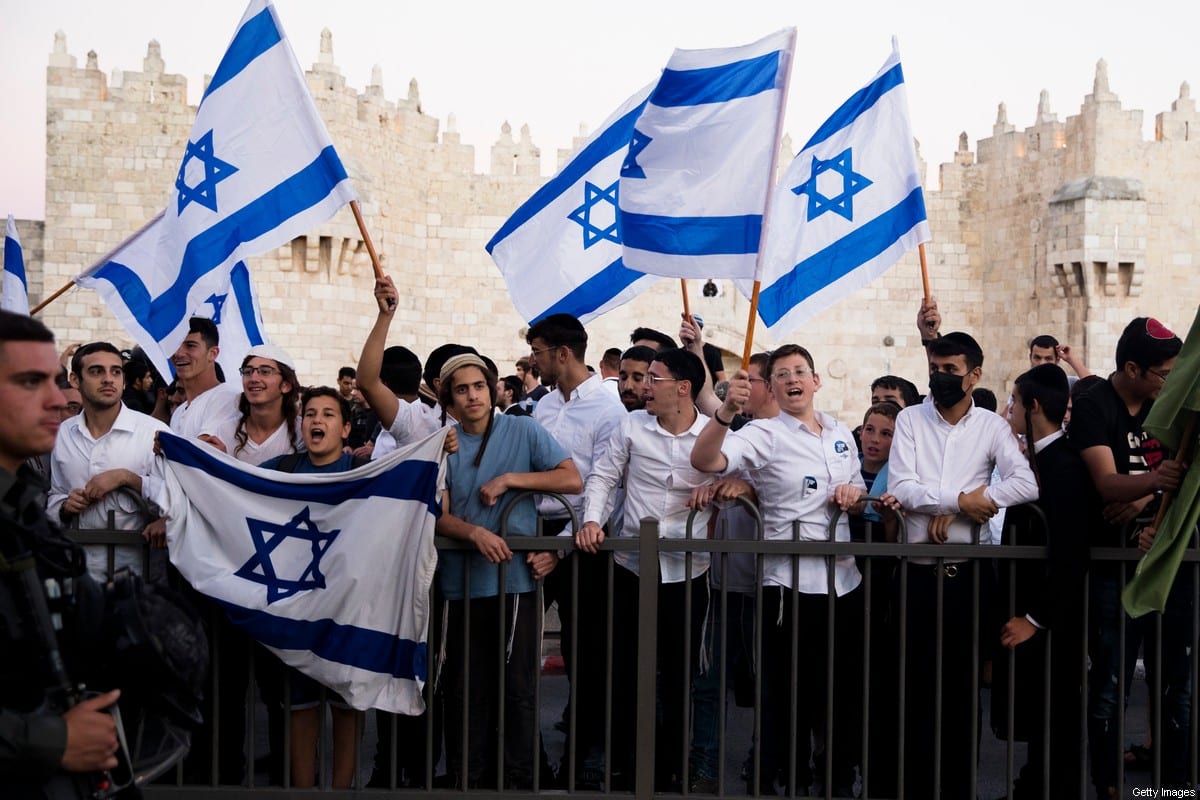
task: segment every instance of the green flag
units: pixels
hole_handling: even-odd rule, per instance
[[[1123,591],[1122,600],[1126,611],[1134,618],[1150,612],[1164,610],[1167,597],[1185,553],[1193,539],[1193,532],[1200,518],[1200,468],[1196,464],[1195,444],[1197,427],[1192,428],[1190,466],[1178,491],[1164,516],[1151,548],[1140,561],[1132,579]],[[1197,315],[1169,377],[1148,416],[1143,427],[1173,453],[1180,453],[1184,448],[1184,431],[1190,419],[1200,411],[1200,310]]]

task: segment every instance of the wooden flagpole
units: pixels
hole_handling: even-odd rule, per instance
[[[689,299],[686,279],[682,278],[680,280],[683,305],[683,314],[690,322],[692,319],[689,303]]]
[[[788,63],[786,67],[779,111],[777,120],[772,158],[767,177],[767,189],[763,220],[755,266],[755,272],[741,366],[741,370],[747,370],[750,362],[762,273],[762,251],[767,238],[780,149],[796,40],[796,31],[793,27],[787,52]]]
[[[922,280],[924,299],[926,306],[930,302],[931,296],[931,290],[927,264],[925,245],[922,241],[918,247]]]
[[[123,241],[96,261],[87,271],[89,273],[111,260],[116,253],[126,246],[131,241],[142,234],[161,219],[165,212],[161,211]],[[75,285],[73,278],[30,311],[30,316],[37,313],[64,294]]]
[[[362,237],[367,249],[372,265],[374,273],[375,279],[382,279],[384,276],[379,258],[367,229],[357,200],[351,200],[349,204]]]

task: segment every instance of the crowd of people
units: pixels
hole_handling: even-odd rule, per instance
[[[1098,797],[1117,798],[1122,708],[1141,644],[1161,698],[1153,747],[1165,788],[1194,788],[1191,729],[1194,596],[1190,571],[1179,572],[1164,614],[1124,619],[1119,597],[1128,571],[1119,560],[1088,564],[1090,546],[1151,546],[1155,529],[1140,523],[1181,480],[1185,468],[1141,427],[1180,350],[1181,340],[1153,318],[1137,317],[1122,331],[1109,377],[1095,376],[1050,335],[1032,337],[1028,363],[1002,408],[984,387],[984,353],[968,332],[943,332],[936,302],[923,302],[916,317],[929,369],[927,397],[904,376],[882,375],[863,394],[864,416],[854,428],[819,409],[820,374],[810,349],[786,343],[728,374],[699,317],[684,316],[676,337],[642,326],[588,367],[588,333],[575,317],[556,313],[532,324],[511,375],[468,344],[444,343],[425,358],[387,342],[399,293],[389,277],[373,288],[379,313],[356,366],[340,369],[335,386],[306,386],[285,349],[265,344],[247,352],[237,381],[219,375],[217,326],[196,317],[172,358],[174,381],[167,386],[139,355],[99,341],[68,349],[58,366],[51,333],[27,318],[0,315],[0,473],[6,556],[38,546],[39,525],[141,530],[149,548],[88,546],[80,568],[102,582],[121,566],[164,580],[167,525],[144,500],[159,431],[199,440],[243,462],[288,472],[344,472],[452,425],[438,534],[463,543],[441,552],[434,590],[438,605],[429,636],[437,684],[432,721],[378,712],[373,786],[427,786],[444,754],[445,786],[522,789],[563,785],[538,737],[537,687],[545,610],[556,605],[573,700],[569,742],[579,788],[629,788],[637,765],[637,665],[653,658],[657,671],[655,786],[665,792],[717,793],[722,674],[737,704],[761,708],[761,728],[742,774],[751,792],[799,794],[827,784],[835,795],[974,797],[980,684],[993,663],[993,730],[1030,744],[1012,797],[1076,796],[1085,759]],[[240,633],[219,611],[210,615],[221,661],[185,771],[186,780],[240,784],[247,778],[245,700],[253,676],[268,711],[270,781],[282,784],[288,739],[291,786],[315,786],[323,704],[332,705],[332,786],[353,785],[361,727],[356,711]],[[59,715],[38,707],[38,660],[29,655],[0,667],[0,772],[35,785],[53,772],[106,769],[117,745],[101,704]],[[893,556],[661,551],[655,564],[606,541],[637,536],[646,517],[668,538],[829,542],[904,542],[915,546],[901,562]],[[638,653],[640,577],[648,569],[658,579],[656,653]],[[1044,545],[1045,559],[993,562],[968,547],[994,543]],[[509,547],[515,536],[544,537],[544,551]],[[5,626],[6,649],[22,639],[18,626]],[[45,506],[30,504],[45,481]]]

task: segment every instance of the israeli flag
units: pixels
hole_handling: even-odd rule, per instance
[[[584,144],[578,153],[506,221],[485,247],[505,279],[514,307],[530,323],[555,313],[569,313],[584,323],[627,302],[657,279],[629,269],[622,262],[617,218],[620,170],[638,118],[654,85],[650,84],[624,102]]]
[[[206,445],[164,433],[160,435],[162,474],[151,479],[152,489],[166,516],[170,559],[193,587],[221,604],[233,623],[273,651],[280,659],[333,690],[357,709],[375,708],[412,715],[423,711],[422,689],[428,673],[429,592],[437,561],[434,538],[445,430],[351,472],[317,474],[282,473],[248,466]]]
[[[164,375],[172,374],[167,359],[186,335],[189,315],[229,315],[230,306],[217,307],[223,296],[228,303],[236,265],[247,258],[277,248],[329,218],[355,196],[272,4],[267,0],[252,0],[202,99],[178,171],[171,201],[161,217],[74,281],[96,289]],[[229,357],[240,362],[242,354],[229,351]]]
[[[776,337],[798,326],[880,276],[906,252],[930,237],[899,54],[893,41],[893,51],[874,79],[852,96],[817,131],[792,162],[775,192],[763,262],[758,314]],[[752,284],[739,281],[739,288],[749,298]]]
[[[13,216],[8,215],[4,244],[3,278],[0,287],[0,309],[29,316],[28,292],[22,248],[20,243]]]
[[[624,262],[629,268],[657,275],[687,278],[753,278],[767,197],[773,183],[772,166],[779,136],[780,117],[795,39],[795,28],[786,29],[744,47],[674,52],[638,122],[621,172],[619,233],[622,240]]]

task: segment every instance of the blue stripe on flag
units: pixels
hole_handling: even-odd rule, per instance
[[[665,69],[649,101],[659,107],[675,107],[727,102],[734,99],[753,96],[777,87],[780,79],[779,68],[780,51],[774,51],[757,57],[719,66],[689,70]]]
[[[6,235],[4,242],[4,272],[16,276],[27,290],[27,283],[24,265],[22,248],[18,241]]]
[[[519,207],[484,247],[490,255],[497,244],[543,210],[585,177],[596,165],[616,152],[627,147],[631,138],[635,124],[645,106],[644,101],[612,124],[564,167],[563,171],[544,185],[527,201]]]
[[[640,278],[645,277],[645,273],[634,271],[624,266],[622,260],[618,258],[578,286],[547,309],[529,321],[532,324],[552,314],[567,313],[578,318],[593,312],[611,300]]]
[[[336,505],[350,500],[380,497],[425,503],[431,515],[440,516],[441,510],[436,498],[438,463],[416,460],[402,461],[395,467],[374,477],[351,479],[335,483],[295,484],[259,477],[219,460],[189,440],[162,432],[159,436],[160,449],[166,458],[178,464],[200,470],[213,477],[253,493],[275,498],[327,505]]]
[[[258,325],[258,320],[255,311],[254,297],[250,281],[248,269],[244,262],[239,261],[231,272],[231,288],[238,305],[239,314],[250,345],[255,346],[263,344],[264,340]]]
[[[750,254],[758,251],[763,215],[748,215],[715,217],[674,217],[640,214],[623,211],[618,216],[619,237],[625,247],[663,254],[688,256]]]
[[[269,6],[240,27],[221,61],[204,94],[204,99],[233,78],[257,58],[282,40],[282,36],[276,24],[272,11]]]
[[[306,650],[325,660],[376,673],[388,674],[396,678],[425,680],[427,675],[427,645],[379,631],[342,624],[330,619],[308,620],[292,619],[242,607],[218,599],[231,621],[251,636],[266,645],[282,650]]]
[[[901,64],[897,63],[892,67],[853,95],[822,125],[800,151],[802,152],[824,141],[851,124],[861,115],[870,109],[886,93],[904,83],[904,79]]]
[[[345,169],[332,145],[323,149],[313,162],[261,196],[193,238],[186,247],[180,271],[174,283],[158,297],[153,299],[137,274],[122,264],[110,261],[94,273],[93,278],[107,280],[119,290],[123,300],[136,320],[156,341],[161,341],[176,328],[188,312],[188,292],[199,279],[227,260],[238,246],[255,239],[325,199],[340,182],[348,178]]]
[[[927,218],[921,187],[917,187],[892,208],[797,264],[793,269],[762,290],[759,299],[758,314],[767,326],[772,326],[794,307],[813,294],[838,280],[879,255],[920,222]]]

